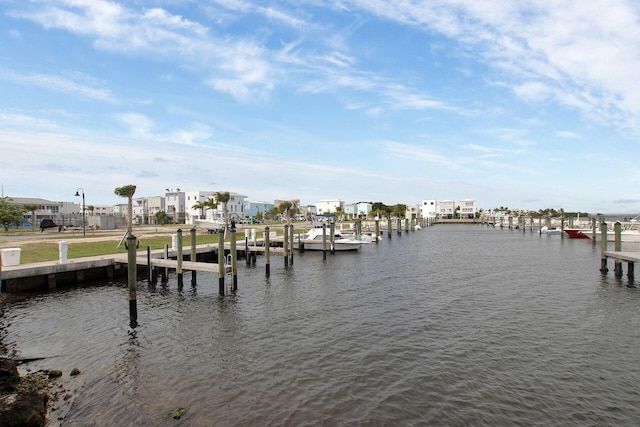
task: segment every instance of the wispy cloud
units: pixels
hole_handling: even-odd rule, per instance
[[[461,43],[503,74],[491,77],[513,88],[515,94],[530,102],[552,101],[580,111],[591,120],[623,128],[633,127],[640,132],[636,118],[640,113],[640,87],[634,83],[640,72],[640,45],[636,42],[640,36],[640,5],[628,0],[614,0],[610,2],[584,1],[576,8],[574,3],[541,2],[502,2],[498,8],[495,3],[466,0],[456,2],[444,0],[430,2],[426,8],[423,3],[358,0],[343,0],[350,8],[365,10],[379,17],[430,31],[434,30]]]
[[[428,148],[391,141],[385,141],[383,144],[384,150],[396,156],[412,159],[444,167],[453,170],[461,170],[464,166],[458,158],[452,158],[438,153]]]
[[[21,74],[5,67],[0,66],[0,79],[19,84],[34,86],[52,91],[59,92],[75,96],[98,100],[103,102],[114,103],[118,102],[111,90],[100,86],[99,82],[83,74],[75,73],[70,76],[60,76],[37,73]]]

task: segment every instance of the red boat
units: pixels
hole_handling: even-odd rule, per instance
[[[585,239],[589,239],[591,238],[590,234],[591,230],[583,229],[564,229],[564,231],[568,236],[570,238]]]

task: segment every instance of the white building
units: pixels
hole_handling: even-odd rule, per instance
[[[156,214],[161,211],[166,213],[165,208],[165,198],[162,196],[152,196],[147,199],[148,209],[149,224],[158,224]]]
[[[413,219],[418,219],[420,218],[421,210],[421,206],[419,205],[407,205],[407,208],[405,214],[405,218],[410,220]]]
[[[316,209],[318,214],[335,213],[340,212],[344,212],[344,202],[338,199],[332,199],[328,200],[322,200],[316,202]]]
[[[450,219],[454,218],[455,210],[455,202],[451,200],[443,200],[438,203],[438,210],[437,208],[439,218],[444,219]]]
[[[420,211],[421,218],[430,222],[434,221],[437,217],[438,211],[438,205],[437,200],[433,199],[421,200]]]
[[[460,218],[471,219],[475,218],[477,209],[476,208],[476,201],[471,199],[465,199],[460,201]]]
[[[185,192],[180,191],[180,189],[176,189],[176,192],[172,189],[167,189],[165,196],[165,201],[167,221],[168,223],[179,224],[184,224],[186,212],[185,211]]]
[[[186,216],[189,224],[196,224],[196,220],[203,220],[207,218],[206,210],[207,211],[211,209],[194,209],[193,206],[200,202],[204,203],[208,198],[214,198],[214,191],[186,191],[185,194]]]

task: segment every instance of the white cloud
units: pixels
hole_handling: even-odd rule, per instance
[[[110,103],[116,103],[117,101],[110,89],[98,87],[98,82],[85,75],[76,73],[69,76],[58,76],[40,73],[22,74],[1,66],[0,67],[0,79],[20,84],[35,86],[53,91],[65,93],[70,95],[93,99]]]

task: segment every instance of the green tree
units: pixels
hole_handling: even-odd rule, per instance
[[[214,195],[216,204],[223,204],[224,229],[225,237],[227,236],[228,232],[229,225],[228,224],[229,220],[228,209],[228,203],[231,197],[229,192],[215,192]]]
[[[287,224],[291,222],[291,219],[294,213],[292,208],[293,204],[291,201],[284,201],[279,204],[278,209],[279,213],[284,215],[286,220]]]
[[[130,237],[132,234],[132,208],[133,204],[132,202],[133,196],[136,190],[136,185],[128,185],[116,188],[114,191],[115,194],[121,197],[128,197],[128,228],[127,232]]]
[[[391,209],[391,214],[396,216],[400,218],[400,217],[404,217],[406,214],[407,209],[407,205],[405,204],[395,204]]]
[[[155,213],[155,214],[156,223],[164,226],[166,218],[166,213],[163,211],[159,211]]]
[[[40,207],[40,205],[36,204],[26,204],[22,206],[26,212],[31,212],[31,220],[32,230],[35,231],[36,224],[36,212]]]
[[[0,222],[4,227],[6,233],[9,229],[9,226],[20,222],[26,210],[21,206],[9,204],[9,200],[10,201],[14,200],[8,197],[0,198]]]

